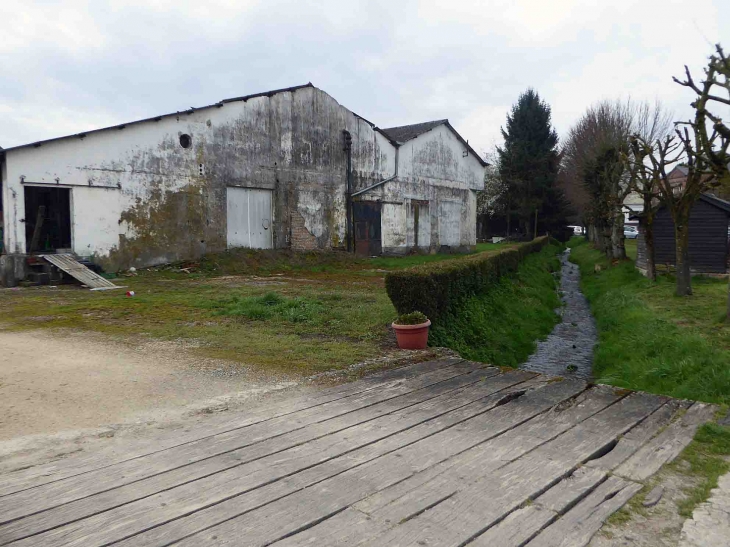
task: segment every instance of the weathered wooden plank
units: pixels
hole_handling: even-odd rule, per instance
[[[438,505],[419,514],[363,544],[368,546],[385,545],[418,546],[424,541],[429,542],[438,537],[438,545],[461,545],[477,537],[529,500],[550,488],[577,468],[580,464],[611,445],[615,439],[650,414],[664,402],[661,398],[643,394],[633,394],[539,448],[493,472],[481,480],[461,490]]]
[[[678,400],[670,400],[643,421],[620,438],[616,446],[609,452],[603,456],[585,463],[589,467],[599,467],[611,471],[624,462],[672,421],[678,412],[682,411],[689,407],[691,403]]]
[[[665,464],[673,460],[691,441],[698,427],[712,418],[716,408],[715,406],[701,403],[694,403],[681,418],[675,421],[644,445],[630,458],[616,469],[615,474],[633,480],[642,481],[654,474]]]
[[[478,547],[492,545],[503,547],[523,545],[543,528],[557,519],[571,504],[590,492],[607,477],[606,472],[616,467],[633,454],[657,432],[669,422],[678,410],[689,406],[682,401],[673,400],[668,402],[621,438],[617,446],[603,457],[590,461],[583,467],[541,496],[530,506],[514,512],[503,521],[469,544]],[[566,488],[571,490],[578,489],[574,494],[564,492]],[[565,503],[572,499],[571,503]]]
[[[345,428],[358,422],[363,414],[362,410],[367,409],[363,420],[423,401],[440,393],[440,389],[453,389],[454,385],[448,381],[454,378],[470,383],[478,381],[484,375],[488,376],[497,374],[497,369],[481,369],[465,374],[458,369],[448,367],[377,390],[368,391],[356,397],[333,402],[323,407],[318,407],[249,427],[243,432],[235,430],[183,445],[171,450],[157,453],[70,479],[56,482],[33,489],[0,498],[0,521],[3,522],[69,502],[201,460],[249,446],[338,417],[347,416]],[[285,448],[317,436],[320,430],[312,427],[296,440],[278,439],[279,447],[283,442]],[[259,447],[259,453],[265,454],[276,450],[267,446]],[[329,422],[324,429],[326,434],[331,428]]]
[[[45,260],[59,268],[90,288],[93,289],[112,289],[121,288],[110,281],[102,277],[77,261],[73,255],[67,254],[49,254],[47,255],[40,255]]]
[[[400,415],[384,416],[374,421],[280,453],[166,491],[27,539],[28,546],[40,540],[44,545],[89,545],[119,540],[150,527],[181,517],[192,511],[239,496],[228,503],[226,510],[239,511],[249,503],[253,507],[274,500],[358,465],[357,448],[365,444],[368,457],[374,458],[383,453],[373,449],[381,437],[393,442],[399,430],[414,431],[414,424],[425,423],[436,417],[445,427],[468,406],[475,412],[485,412],[499,402],[505,395],[497,393],[488,404],[484,396],[523,381],[534,376],[520,371],[515,371],[489,378],[458,395],[451,394],[404,410]],[[53,511],[40,514],[33,526],[49,528],[51,523],[68,521],[68,511],[78,511],[77,507],[67,504]],[[172,524],[173,532],[192,526],[203,526],[210,521],[210,516],[201,511]],[[28,534],[28,528],[23,526],[29,519],[23,519],[0,529],[2,535]],[[108,493],[90,498],[91,507],[108,496],[111,502],[119,498],[119,488]],[[124,488],[133,489],[138,488],[139,482]],[[164,529],[157,528],[151,532],[165,533]],[[247,499],[239,495],[251,491]],[[386,449],[391,443],[385,443],[380,450]],[[160,544],[158,538],[148,544]],[[477,404],[469,403],[478,397]],[[210,513],[220,507],[212,507]]]
[[[607,478],[607,474],[601,470],[586,468],[580,468],[539,497],[530,505],[517,510],[511,513],[503,520],[489,529],[470,543],[470,547],[520,547],[534,537],[544,528],[556,520],[564,513],[585,497]]]
[[[454,494],[458,488],[475,480],[505,463],[506,458],[516,459],[544,442],[530,437],[530,432],[550,428],[551,423],[566,424],[564,430],[615,402],[620,396],[613,393],[613,389],[595,388],[572,401],[572,405],[556,409],[534,418],[503,435],[478,446],[480,458],[476,461],[466,455],[472,455],[476,449],[472,449],[441,464],[428,469],[362,500],[341,513],[282,542],[282,546],[305,545],[317,545],[321,547],[340,545],[354,545],[412,515],[402,509],[411,505],[407,499],[412,496],[420,504],[415,512],[424,511]],[[574,475],[566,479],[545,494],[545,503],[554,515],[568,506],[572,497],[579,498],[589,489],[605,478],[606,472],[594,470],[586,471],[578,470]],[[509,442],[514,438],[528,440],[524,445]],[[533,534],[539,531],[539,527],[533,530]],[[510,445],[512,449],[502,450]],[[548,515],[543,511],[542,516]]]
[[[394,382],[401,382],[417,376],[454,365],[466,372],[486,365],[448,358],[409,365],[377,372],[360,380],[322,390],[318,393],[292,398],[271,404],[262,405],[246,412],[245,416],[237,415],[233,417],[208,421],[203,425],[183,431],[174,432],[166,438],[160,433],[152,442],[141,442],[119,454],[116,450],[79,455],[16,472],[0,477],[0,497],[31,488],[135,459],[223,433],[285,416],[384,387]]]
[[[274,543],[275,547],[319,547],[342,546],[354,547],[360,543],[362,538],[371,536],[379,525],[373,517],[359,511],[352,506],[344,510],[316,525]]]
[[[471,547],[521,547],[539,531],[557,518],[557,514],[539,505],[530,505],[516,510],[511,513],[502,521],[468,544]]]
[[[358,503],[355,508],[372,516],[386,516],[394,521],[407,520],[437,501],[454,493],[466,485],[481,479],[500,467],[555,438],[621,399],[623,395],[617,394],[613,388],[598,387],[582,393],[576,398],[569,401],[570,405],[561,405],[545,414],[540,415],[513,429],[509,433],[479,445],[443,463],[440,467],[415,476]]]
[[[337,513],[368,495],[383,489],[464,450],[504,433],[584,389],[585,382],[566,380],[549,384],[459,424],[460,428],[451,427],[394,451],[382,457],[341,473],[274,502],[259,497],[265,489],[260,489],[248,496],[222,503],[184,519],[174,526],[159,527],[158,533],[164,530],[164,535],[155,537],[155,541],[147,541],[151,536],[146,533],[120,545],[153,545],[176,540],[196,530],[190,527],[194,517],[201,519],[195,524],[201,532],[180,541],[179,545],[199,545],[214,540],[222,545],[240,545],[243,537],[246,545],[260,545],[267,544],[307,528]],[[201,526],[209,527],[215,521],[222,523],[207,530]]]
[[[614,476],[609,478],[582,501],[528,543],[526,547],[585,547],[609,516],[619,509],[641,489],[643,485],[629,481]]]
[[[513,375],[511,379],[502,378],[485,386],[483,381],[495,376],[495,369],[482,369],[416,390],[396,399],[390,399],[382,405],[372,405],[344,415],[259,442],[204,458],[199,451],[191,458],[188,452],[175,451],[158,464],[158,469],[164,465],[170,467],[165,472],[155,473],[148,467],[129,467],[112,476],[84,476],[82,481],[77,479],[66,486],[69,496],[78,496],[75,500],[57,505],[59,509],[38,512],[0,528],[4,535],[17,537],[18,532],[28,535],[94,514],[176,486],[228,470],[238,474],[237,467],[264,458],[258,465],[269,473],[273,468],[266,462],[272,459],[279,464],[287,459],[282,452],[310,441],[319,440],[306,445],[312,455],[321,458],[325,448],[335,448],[345,451],[358,442],[365,444],[385,434],[387,428],[395,429],[395,424],[407,427],[419,417],[413,417],[417,408],[438,407],[444,396],[449,396],[448,405],[466,404],[481,396],[485,390],[498,390],[506,382],[510,384],[526,379],[526,375]],[[82,497],[79,492],[89,491],[93,487],[99,491]],[[211,448],[212,453],[220,452],[220,444]],[[239,446],[243,442],[235,438],[230,440]],[[476,386],[474,390],[464,390],[465,386]],[[296,460],[302,461],[301,449]],[[30,505],[17,511],[33,509]],[[427,404],[434,399],[440,399],[432,405]],[[400,419],[392,414],[400,411]],[[129,485],[119,487],[116,482]]]

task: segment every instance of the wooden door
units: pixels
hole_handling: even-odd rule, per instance
[[[353,202],[353,212],[355,239],[355,251],[358,256],[378,256],[382,253],[381,218],[381,202]]]

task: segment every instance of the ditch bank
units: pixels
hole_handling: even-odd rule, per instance
[[[543,237],[496,255],[485,257],[474,255],[447,263],[424,266],[390,274],[386,278],[386,289],[399,314],[422,310],[433,322],[429,345],[446,347],[458,352],[463,358],[503,366],[518,367],[536,350],[536,341],[548,336],[560,319],[555,310],[561,306],[557,282],[561,264],[557,254],[564,248],[554,240]]]

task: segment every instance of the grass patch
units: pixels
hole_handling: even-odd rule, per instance
[[[637,255],[637,247],[638,239],[625,239],[625,249],[627,257],[635,262]]]
[[[717,487],[719,477],[730,471],[730,464],[726,459],[730,454],[730,429],[714,423],[707,423],[699,428],[693,440],[676,460],[669,467],[678,472],[700,478],[699,484],[685,491],[686,497],[678,505],[680,515],[686,518],[690,518],[695,508],[709,498],[712,489]]]
[[[310,322],[318,315],[322,314],[324,310],[323,302],[304,297],[286,298],[274,292],[269,292],[260,296],[235,296],[222,299],[212,304],[216,315],[220,315],[242,317],[253,320],[266,320],[277,319],[284,320],[294,323]]]
[[[451,260],[463,255],[450,254],[364,259],[346,253],[330,252],[295,253],[288,251],[238,250],[210,255],[197,262],[183,263],[141,271],[135,277],[121,277],[117,282],[136,292],[136,297],[126,298],[123,291],[92,292],[70,285],[52,289],[45,287],[0,291],[0,323],[8,330],[67,329],[86,330],[133,340],[148,338],[168,340],[195,340],[199,348],[192,350],[204,357],[227,359],[249,365],[305,374],[340,368],[379,356],[396,346],[389,325],[397,315],[384,289],[384,270],[398,269],[433,261]],[[487,244],[480,247],[485,252],[500,252],[511,244]]]
[[[536,341],[548,335],[559,319],[554,310],[561,305],[556,290],[556,279],[552,272],[559,271],[558,246],[549,244],[539,252],[525,257],[515,276],[503,276],[487,293],[472,297],[459,306],[455,313],[451,313],[432,328],[430,344],[452,348],[465,358],[489,363],[500,366],[518,366],[536,349]]]
[[[611,268],[603,254],[593,249],[585,240],[575,238],[568,244],[572,247],[571,260],[580,266],[582,289],[589,301],[598,326],[599,342],[595,351],[594,372],[598,382],[677,397],[726,404],[730,402],[730,326],[719,320],[724,309],[727,287],[727,281],[697,278],[693,280],[695,295],[690,297],[674,297],[674,280],[669,276],[660,276],[655,284],[636,271],[633,261],[625,261]],[[602,266],[600,273],[595,273],[595,264]]]

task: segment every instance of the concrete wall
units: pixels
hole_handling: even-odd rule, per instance
[[[74,252],[97,262],[110,271],[200,257],[205,253],[226,250],[226,187],[269,188],[273,193],[272,231],[274,248],[315,249],[345,248],[346,159],[342,130],[347,129],[353,137],[353,189],[361,189],[394,175],[396,167],[396,147],[372,125],[340,105],[326,93],[314,87],[305,88],[242,100],[102,131],[7,151],[2,173],[5,253],[26,253],[24,187],[55,185],[71,189],[72,243]],[[441,126],[399,147],[398,179],[362,196],[362,199],[383,201],[383,251],[402,255],[415,245],[414,206],[419,210],[418,245],[428,251],[441,248],[439,213],[447,202],[462,204],[449,210],[460,214],[459,223],[450,222],[449,246],[463,249],[475,245],[476,200],[474,191],[482,188],[484,170],[475,157],[463,155],[465,147],[446,126]],[[192,143],[189,148],[181,147],[180,136],[190,135]]]

